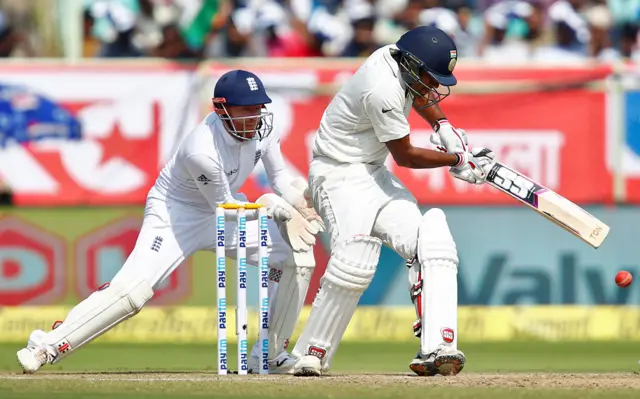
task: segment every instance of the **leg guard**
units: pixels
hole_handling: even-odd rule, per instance
[[[321,282],[321,287],[314,301],[309,319],[293,351],[294,356],[299,357],[310,355],[314,355],[320,358],[323,372],[328,370],[332,359],[336,352],[341,339],[356,309],[359,299],[372,280],[378,263],[381,246],[381,240],[369,236],[358,235],[340,244],[333,253]]]
[[[423,282],[421,266],[416,254],[413,258],[407,260],[406,265],[408,268],[408,274],[410,298],[415,307],[417,320],[413,324],[413,331],[415,336],[419,338],[421,337],[422,327],[422,290]]]
[[[423,217],[423,221],[419,229],[418,246],[418,258],[421,268],[420,272],[422,283],[420,287],[420,295],[416,295],[418,306],[417,307],[421,321],[421,349],[423,353],[430,353],[442,344],[457,349],[457,272],[458,260],[456,246],[448,226],[444,212],[439,209],[435,208],[428,211]]]
[[[116,325],[139,312],[145,303],[153,297],[153,290],[147,281],[143,280],[125,284],[119,283],[103,288],[95,292],[71,310],[67,318],[52,331],[47,334],[45,343],[54,347],[58,354],[54,361],[54,363],[65,357],[73,351],[101,335]]]
[[[271,267],[269,278],[269,361],[273,360],[281,353],[287,349],[291,337],[293,333],[307,294],[311,277],[314,269],[310,267],[300,267],[288,260],[281,270]],[[261,347],[257,341],[252,350],[252,357],[258,359],[261,355]]]
[[[286,350],[290,339],[294,331],[300,313],[304,305],[315,263],[313,249],[303,252],[292,251],[287,236],[287,229],[280,223],[279,230],[285,241],[290,254],[284,262],[279,262],[271,268],[269,278],[269,361],[274,360],[282,352]],[[281,198],[273,194],[265,194],[256,201],[266,206],[279,205],[291,213],[293,218],[304,218],[293,207]],[[260,357],[260,348],[257,343],[252,350],[252,357]]]
[[[293,333],[307,294],[311,277],[313,272],[313,268],[305,267],[298,267],[294,264],[286,264],[282,271],[271,269],[269,285],[270,289],[270,297],[271,305],[269,323],[269,360],[273,359],[281,352],[287,349],[289,341]]]

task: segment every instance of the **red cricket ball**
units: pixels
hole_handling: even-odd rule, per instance
[[[616,283],[619,287],[625,288],[629,286],[632,282],[633,278],[630,272],[626,271],[621,271],[616,274],[616,275],[615,279]]]

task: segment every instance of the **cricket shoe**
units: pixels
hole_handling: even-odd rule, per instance
[[[296,359],[291,356],[285,349],[277,355],[274,359],[268,361],[269,369],[269,374],[293,374],[294,370],[294,366],[296,363]],[[260,356],[254,355],[252,354],[248,362],[248,373],[253,374],[259,374],[262,365]]]
[[[35,330],[30,335],[28,341],[27,346],[17,352],[17,360],[24,372],[30,374],[34,373],[45,364],[53,362],[57,356],[55,349],[49,345],[44,344],[44,340],[46,336],[46,332],[39,330]]]
[[[306,355],[297,359],[293,369],[294,376],[298,376],[315,377],[322,375],[322,371],[321,360],[317,356],[311,355]]]
[[[453,376],[458,374],[463,368],[466,362],[466,358],[462,352],[456,349],[451,348],[447,346],[440,346],[431,353],[424,354],[419,350],[414,360],[410,363],[409,368],[420,376],[434,376],[438,374],[445,376]]]

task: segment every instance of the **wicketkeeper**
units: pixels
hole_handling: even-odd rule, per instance
[[[244,203],[247,197],[237,192],[250,175],[258,161],[262,159],[274,194],[267,194],[256,200],[268,208],[270,240],[268,255],[270,269],[269,294],[270,298],[269,361],[271,373],[292,373],[295,361],[287,354],[286,347],[304,302],[315,262],[312,250],[316,234],[324,228],[322,221],[307,201],[308,193],[306,180],[294,178],[284,164],[278,135],[273,133],[272,113],[265,106],[271,102],[260,79],[253,73],[241,70],[235,70],[222,75],[214,88],[213,111],[184,140],[175,154],[161,171],[147,198],[142,226],[134,249],[123,266],[113,279],[72,309],[65,319],[49,332],[38,330],[32,332],[25,348],[17,352],[18,361],[25,372],[34,373],[43,365],[59,361],[123,321],[135,315],[154,296],[154,290],[189,256],[199,250],[214,250],[216,242],[215,210],[220,203]],[[258,262],[258,215],[247,210],[247,263],[256,266]],[[249,372],[259,372],[261,349],[256,345],[248,362]],[[227,257],[236,258],[236,237],[232,235],[227,239]],[[229,232],[235,229],[231,222]]]

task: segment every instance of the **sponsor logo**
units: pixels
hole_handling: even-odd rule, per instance
[[[239,226],[238,228],[239,230],[239,246],[243,248],[246,248],[246,217],[241,217],[238,222]]]
[[[198,181],[202,183],[204,184],[202,185],[206,185],[211,182],[212,181],[203,174],[198,177],[197,180]]]
[[[225,216],[223,215],[221,216],[217,216],[216,222],[217,240],[217,247],[224,247],[225,245]]]
[[[247,340],[241,340],[240,345],[240,369],[244,371],[248,371],[248,364],[247,366],[248,357],[247,352],[248,354],[248,345]]]
[[[61,354],[63,354],[67,352],[71,349],[70,344],[66,341],[62,341],[57,344],[57,351]]]
[[[218,302],[218,325],[220,329],[226,329],[226,313],[227,309],[226,302],[226,298],[220,298]]]
[[[218,287],[221,288],[226,288],[226,259],[224,258],[218,258],[217,261],[217,275]]]
[[[219,346],[218,350],[219,352],[219,368],[223,370],[227,370],[227,341],[228,340],[224,339],[219,341]]]
[[[271,268],[269,274],[269,280],[276,282],[280,282],[279,281],[282,275],[282,271],[275,269]]]
[[[447,343],[452,343],[454,340],[454,331],[450,328],[445,328],[441,329],[441,334],[443,338],[443,340]]]
[[[261,302],[260,318],[261,326],[264,329],[268,329],[269,319],[268,321],[269,300],[268,298],[263,298]]]
[[[159,252],[163,239],[162,237],[158,236],[156,236],[151,246],[151,250],[157,252]]]
[[[268,347],[269,343],[268,339],[266,339],[262,341],[262,369],[265,370],[269,370],[268,355]]]
[[[241,258],[239,261],[239,288],[242,289],[246,289],[247,287],[247,271],[246,258]]]
[[[268,245],[268,226],[267,222],[268,218],[267,216],[261,216],[259,225],[260,231],[260,246],[263,247],[267,247]]]
[[[308,352],[309,355],[315,356],[319,358],[319,359],[323,359],[326,354],[326,349],[315,346],[310,346]]]
[[[268,288],[268,279],[269,273],[268,258],[261,258],[260,273],[261,288]]]

